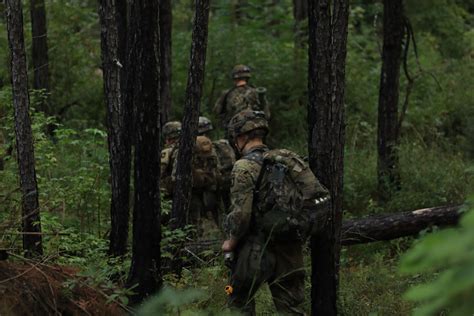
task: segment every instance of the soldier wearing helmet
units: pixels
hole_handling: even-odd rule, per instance
[[[233,67],[231,75],[234,85],[231,89],[224,91],[217,101],[214,107],[214,112],[219,115],[222,127],[227,130],[228,124],[231,118],[236,114],[246,109],[257,110],[263,110],[265,113],[268,120],[270,116],[269,104],[266,101],[264,88],[256,88],[249,84],[248,82],[251,77],[251,68],[245,65],[240,64]]]
[[[218,158],[219,162],[220,171],[219,173],[220,177],[218,183],[218,188],[220,199],[222,200],[225,211],[229,208],[230,204],[230,177],[232,168],[236,160],[236,158],[234,150],[227,139],[220,139],[212,142],[213,146]],[[209,137],[209,134],[214,128],[211,121],[207,117],[201,116],[199,118],[198,131],[198,135],[201,135]],[[218,220],[219,225],[221,220]]]
[[[161,153],[161,187],[164,189],[165,193],[168,197],[172,195],[173,184],[172,183],[171,178],[173,167],[173,163],[175,160],[177,153],[178,146],[181,133],[181,123],[178,121],[171,121],[166,123],[163,127],[164,148]]]
[[[237,151],[241,154],[242,158],[237,161],[232,169],[231,204],[229,212],[224,222],[224,227],[227,237],[222,246],[222,250],[225,254],[226,263],[232,267],[231,284],[233,291],[229,295],[229,307],[237,309],[244,314],[255,315],[254,294],[264,282],[268,282],[278,312],[282,314],[292,314],[305,315],[299,307],[304,298],[304,280],[302,243],[298,242],[282,240],[276,241],[263,235],[262,228],[256,218],[258,214],[254,199],[257,193],[255,186],[258,181],[262,166],[264,154],[268,152],[268,148],[264,142],[265,137],[269,131],[268,124],[264,113],[259,111],[245,110],[235,115],[229,122],[229,135]]]
[[[214,128],[210,119],[204,116],[199,116],[198,127],[198,135],[203,135],[208,136],[208,132],[209,134]]]

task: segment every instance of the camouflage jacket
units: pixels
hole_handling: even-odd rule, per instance
[[[161,187],[167,195],[172,195],[172,190],[173,186],[172,181],[173,164],[177,157],[177,150],[179,146],[179,143],[174,143],[163,149],[161,153],[160,169],[161,173],[160,179]]]
[[[234,115],[246,109],[258,110],[264,110],[268,120],[270,118],[270,112],[268,102],[264,102],[266,103],[263,109],[258,96],[256,88],[247,84],[247,85],[235,87],[224,91],[215,104],[214,108],[214,112],[219,115],[221,122],[223,128],[227,128],[227,124]]]
[[[261,155],[269,149],[263,145],[251,149],[243,154],[243,158],[237,161],[233,168],[231,177],[232,181],[231,191],[231,204],[230,211],[225,220],[224,228],[229,237],[239,240],[249,232],[253,209],[253,198],[255,185],[261,169],[261,162],[257,157]]]

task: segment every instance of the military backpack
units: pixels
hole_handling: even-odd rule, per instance
[[[261,158],[262,167],[254,188],[254,218],[257,225],[268,236],[272,239],[281,240],[304,240],[324,226],[326,222],[329,208],[330,197],[327,189],[320,183],[304,160],[295,153],[284,149],[266,151]]]
[[[215,190],[219,180],[220,175],[219,168],[219,163],[217,155],[211,140],[205,136],[197,136],[196,143],[194,150],[194,156],[192,166],[193,184],[193,188],[202,189],[211,189]]]
[[[231,172],[236,160],[234,149],[233,149],[228,140],[224,139],[218,140],[213,142],[213,143],[217,156],[219,160],[220,168],[220,175],[221,177],[219,185],[221,189],[226,190],[230,189],[231,183]]]

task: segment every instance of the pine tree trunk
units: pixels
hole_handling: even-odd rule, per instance
[[[17,147],[17,155],[20,177],[20,184],[22,195],[22,225],[23,232],[32,232],[36,233],[41,232],[40,215],[38,196],[38,190],[35,169],[35,164],[33,140],[29,110],[28,78],[24,42],[22,9],[21,0],[6,0],[6,11],[8,35],[8,40],[11,53],[11,66],[15,127]],[[27,256],[42,255],[42,239],[40,234],[23,234],[23,247]]]
[[[399,83],[402,43],[404,29],[402,0],[384,0],[384,37],[382,59],[382,66],[380,83],[378,114],[378,189],[380,202],[385,202],[390,199],[392,191],[400,189],[400,178],[398,162],[399,160],[398,147],[398,115]]]
[[[342,227],[342,236],[341,243],[346,246],[350,245],[380,241],[385,240],[390,240],[402,237],[416,235],[424,229],[434,226],[452,226],[458,223],[460,216],[460,206],[446,206],[442,207],[437,207],[421,209],[409,212],[390,214],[384,214],[358,219],[345,220]]]
[[[128,33],[129,33],[128,52],[127,104],[133,105],[135,114],[134,143],[135,148],[134,163],[134,177],[135,191],[133,217],[133,238],[132,259],[127,286],[138,285],[134,289],[135,295],[131,297],[131,304],[137,304],[150,295],[156,292],[162,286],[160,249],[161,235],[160,217],[161,213],[161,206],[159,182],[160,178],[160,119],[159,80],[160,76],[159,57],[159,6],[157,1],[131,0],[129,4],[130,11]]]
[[[321,233],[311,238],[312,278],[312,315],[337,315],[336,303],[337,297],[338,273],[342,216],[343,161],[345,125],[344,120],[345,59],[346,55],[347,31],[349,3],[345,0],[335,0],[331,11],[331,0],[308,1],[309,13],[309,81],[308,85],[309,95],[308,113],[309,137],[308,148],[311,168],[315,174],[330,191],[332,198],[332,208],[327,227]]]
[[[130,115],[123,98],[124,69],[125,61],[124,53],[126,49],[125,38],[121,37],[120,31],[124,31],[123,23],[126,17],[121,15],[120,4],[126,2],[122,0],[100,0],[101,40],[102,58],[104,78],[104,92],[107,109],[106,113],[107,117],[109,160],[111,178],[111,191],[112,191],[110,212],[111,216],[111,222],[109,254],[113,256],[121,256],[126,254],[129,225],[129,209],[131,152],[129,123]]]
[[[303,22],[307,19],[308,15],[308,4],[307,0],[293,0],[293,8],[294,24],[295,48],[300,48],[304,47],[304,41],[307,35]]]
[[[32,60],[34,71],[33,89],[49,91],[49,64],[48,55],[47,32],[46,13],[44,0],[30,0],[30,9],[32,33]],[[43,102],[41,110],[47,114],[51,114],[47,101]]]
[[[209,0],[196,0],[196,5],[192,37],[192,42],[185,102],[185,111],[182,123],[182,130],[178,155],[176,175],[177,181],[174,193],[173,200],[172,216],[174,225],[178,227],[184,226],[186,219],[186,214],[189,208],[191,195],[192,175],[191,176],[193,150],[197,133],[198,120],[203,86],[208,32],[209,4]]]
[[[160,56],[160,98],[162,106],[162,111],[161,120],[162,124],[166,123],[169,119],[172,103],[172,89],[171,85],[172,67],[172,11],[171,0],[161,0],[160,3]]]

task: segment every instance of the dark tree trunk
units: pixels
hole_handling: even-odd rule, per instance
[[[22,9],[21,0],[6,0],[6,11],[8,35],[8,40],[11,53],[11,65],[13,98],[15,122],[15,128],[17,147],[17,155],[20,177],[20,185],[22,193],[22,225],[23,232],[41,232],[37,182],[36,178],[33,139],[29,111],[28,78],[24,42]],[[27,256],[42,255],[42,239],[40,234],[23,234],[23,247]]]
[[[150,295],[156,292],[162,285],[160,251],[161,232],[160,221],[161,212],[159,183],[160,175],[160,119],[159,80],[160,76],[159,57],[159,8],[158,1],[130,0],[129,5],[130,11],[128,33],[129,33],[128,52],[127,104],[133,105],[135,114],[134,143],[135,148],[134,165],[134,176],[135,192],[133,216],[133,246],[131,267],[127,283],[129,286],[138,285],[134,289],[135,295],[131,297],[131,304],[137,304]]]
[[[47,29],[45,3],[44,0],[30,0],[30,9],[32,33],[32,60],[34,72],[33,88],[39,90],[44,90],[49,93],[49,67],[47,37]],[[47,114],[51,114],[48,108],[46,99],[42,104],[41,110]]]
[[[293,8],[294,24],[295,48],[300,48],[304,47],[304,42],[307,36],[307,30],[305,27],[304,22],[308,16],[308,4],[307,0],[293,0]]]
[[[400,177],[398,163],[398,115],[399,83],[402,43],[404,31],[403,11],[402,0],[384,0],[384,20],[383,24],[384,32],[384,37],[382,57],[382,66],[380,82],[378,113],[378,189],[380,202],[385,202],[390,199],[392,192],[400,188]]]
[[[248,5],[248,0],[234,0],[233,3],[234,3],[233,6],[235,18],[235,22],[238,24],[242,24],[247,16],[245,13],[246,6]]]
[[[327,227],[320,233],[311,239],[312,275],[312,315],[337,315],[336,307],[340,242],[340,232],[342,216],[343,161],[345,128],[344,117],[345,62],[346,52],[348,16],[349,5],[347,0],[334,0],[331,8],[331,0],[320,0],[316,1],[308,0],[309,51],[308,88],[309,98],[308,111],[309,139],[308,148],[311,168],[315,174],[330,191],[332,198],[332,207]]]
[[[366,218],[346,220],[342,222],[341,237],[341,245],[344,246],[388,240],[396,239],[401,237],[412,236],[418,234],[423,230],[434,226],[443,227],[458,225],[457,224],[462,214],[459,213],[460,206],[444,206],[421,209],[409,212],[371,216]],[[186,243],[183,253],[187,250],[197,253],[209,250],[219,251],[222,243],[220,238],[215,240],[201,240]]]
[[[101,39],[102,59],[103,66],[105,102],[107,106],[107,119],[109,154],[109,161],[111,177],[111,188],[112,192],[110,209],[111,219],[109,254],[113,256],[121,256],[126,254],[129,226],[129,205],[131,152],[129,123],[130,115],[123,98],[123,82],[125,59],[126,42],[122,34],[125,30],[123,26],[126,18],[120,10],[120,6],[125,4],[125,0],[100,0]]]
[[[438,207],[422,209],[409,212],[379,215],[360,219],[349,220],[344,222],[342,228],[342,245],[349,245],[386,240],[390,240],[402,237],[415,235],[424,229],[434,226],[449,226],[456,225],[460,217],[460,206],[447,206],[445,207]]]
[[[180,227],[184,226],[186,219],[186,214],[189,208],[191,195],[192,175],[191,176],[193,150],[197,133],[198,122],[204,77],[208,31],[209,4],[209,0],[196,0],[195,13],[192,36],[192,42],[185,102],[185,111],[182,123],[182,130],[178,155],[176,175],[177,181],[176,186],[174,191],[172,213],[173,222],[176,227]]]
[[[162,109],[161,121],[162,125],[168,121],[171,109],[172,101],[171,89],[172,63],[172,11],[171,0],[160,0],[160,14],[159,18],[160,28],[160,97]]]

